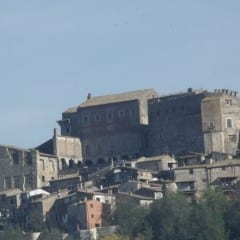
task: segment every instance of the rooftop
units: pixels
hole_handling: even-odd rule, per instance
[[[0,195],[12,196],[17,195],[23,192],[19,189],[17,188],[13,189],[9,189],[1,191],[0,190]]]
[[[92,97],[89,95],[88,99],[77,107],[73,107],[66,110],[65,112],[73,112],[77,111],[77,108],[80,107],[80,108],[84,107],[88,107],[100,105],[115,103],[129,101],[136,100],[147,99],[155,97],[158,97],[158,93],[153,89],[145,89],[143,90],[138,90],[134,91],[108,95]]]

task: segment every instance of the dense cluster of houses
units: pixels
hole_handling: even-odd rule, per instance
[[[196,92],[189,88],[188,92],[161,98],[156,98],[152,91],[144,91],[105,97],[92,98],[88,95],[88,100],[77,108],[70,109],[63,113],[63,118],[60,122],[62,133],[58,134],[56,130],[50,140],[33,149],[25,149],[0,144],[0,230],[11,226],[18,225],[26,231],[41,231],[44,225],[54,228],[58,228],[68,233],[73,232],[78,232],[82,239],[97,239],[98,234],[105,234],[115,231],[114,212],[119,202],[131,199],[140,205],[147,207],[155,200],[163,198],[166,193],[180,191],[184,193],[190,202],[197,201],[203,190],[207,188],[220,188],[231,198],[235,197],[239,185],[240,171],[240,160],[238,148],[239,136],[238,100],[235,93],[223,92],[208,93],[202,91]],[[168,128],[161,129],[150,119],[156,119],[166,125],[166,118],[161,115],[166,106],[179,107],[182,113],[165,113],[169,122]],[[221,106],[216,103],[224,104],[223,110],[218,116],[217,112],[211,113],[212,107]],[[184,138],[191,135],[191,126],[195,118],[197,126],[193,127],[191,139],[196,141],[196,145]],[[176,126],[171,129],[173,124],[183,124],[179,134],[175,134]],[[204,124],[207,117],[212,124],[212,128],[206,129]],[[149,113],[146,109],[147,102],[151,105]],[[174,146],[175,141],[177,151],[170,151]],[[169,128],[169,136],[163,139]],[[204,125],[198,123],[201,117]],[[226,117],[226,108],[230,109]],[[148,115],[150,120],[150,128],[148,124]],[[188,103],[189,98],[195,100]],[[182,104],[176,106],[176,101]],[[177,114],[180,120],[175,120]],[[190,124],[184,123],[184,119]],[[208,111],[203,110],[208,107]]]

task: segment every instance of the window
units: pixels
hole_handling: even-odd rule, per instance
[[[133,119],[135,114],[134,111],[134,109],[129,109],[129,113],[130,119]]]
[[[84,116],[83,121],[85,125],[89,124],[89,116]]]
[[[120,110],[118,113],[119,118],[121,118],[125,117],[125,113],[124,110]]]
[[[32,165],[32,157],[30,152],[26,152],[25,155],[25,160],[27,165]]]
[[[94,214],[91,214],[91,218],[94,218]]]
[[[194,170],[193,169],[189,169],[189,174],[193,174],[194,172]]]
[[[226,121],[227,128],[232,128],[233,127],[232,120],[233,119],[227,118]]]
[[[41,164],[42,168],[42,170],[45,170],[45,164],[44,159],[40,159]]]
[[[96,122],[101,120],[101,118],[99,114],[96,114],[95,116],[95,120]]]
[[[113,119],[113,113],[111,112],[107,112],[107,120],[110,121]]]
[[[97,150],[99,154],[102,153],[102,149],[100,144],[97,145]]]
[[[20,184],[20,176],[13,176],[13,187],[16,188],[20,188],[21,187]]]
[[[93,204],[90,204],[90,207],[93,208]]]
[[[232,100],[230,99],[225,99],[225,105],[230,106],[232,105]]]
[[[12,188],[12,178],[10,177],[5,177],[5,180],[4,178],[5,181],[4,180],[5,185],[6,190],[7,189]]]
[[[180,111],[184,111],[185,109],[185,108],[182,104],[180,107]]]
[[[19,154],[17,152],[13,152],[12,155],[13,163],[15,164],[19,164]]]
[[[85,150],[86,154],[89,154],[90,150],[89,149],[89,145],[86,145]]]
[[[212,120],[209,124],[209,129],[214,129],[215,127],[215,122],[213,121]]]
[[[45,182],[45,176],[42,176],[42,182]]]
[[[69,125],[68,128],[67,126],[65,130],[67,134],[70,134],[71,132],[71,127]]]
[[[236,143],[237,142],[237,138],[236,135],[229,135],[228,138],[229,138],[229,142]]]

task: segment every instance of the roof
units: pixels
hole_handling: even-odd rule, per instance
[[[42,189],[37,189],[29,191],[29,195],[30,197],[42,194],[45,195],[50,195],[50,193]]]
[[[106,95],[102,96],[91,97],[81,104],[78,107],[89,107],[93,106],[100,105],[115,103],[129,101],[135,100],[148,99],[154,97],[158,97],[158,93],[153,89],[145,89],[143,90],[139,90],[128,92],[121,93],[117,94]],[[77,111],[77,107],[72,107],[72,108],[67,109],[65,112],[75,112]]]
[[[190,165],[179,167],[173,170],[176,170],[174,171],[186,169],[203,168],[216,168],[221,167],[236,166],[240,166],[240,160],[234,159],[230,159],[228,160],[218,161],[212,164],[202,164],[194,165]]]
[[[120,192],[118,192],[117,195],[127,196],[132,198],[144,200],[156,200],[154,198],[145,196],[132,193]]]
[[[19,189],[15,188],[16,189],[10,189],[4,190],[0,192],[0,195],[5,195],[9,197],[10,196],[11,196],[17,195],[23,192]]]
[[[168,161],[166,160],[171,161],[169,160],[173,161],[177,161],[175,159],[168,155],[159,155],[161,156],[147,157],[142,157],[138,159],[137,159],[136,163],[152,162],[153,161]]]
[[[0,148],[7,148],[15,150],[22,151],[30,152],[31,149],[23,148],[12,145],[6,145],[0,144]]]

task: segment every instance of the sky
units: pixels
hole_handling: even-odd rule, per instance
[[[154,88],[160,95],[184,91],[188,88],[213,90],[223,88],[240,91],[240,0],[203,0],[199,1],[189,0],[61,0],[43,0],[39,1],[25,0],[0,0],[0,106],[1,110],[0,143],[27,148],[36,147],[53,136],[53,128],[58,127],[56,121],[60,119],[63,111],[70,107],[78,105],[85,100],[88,93],[96,96],[149,88]]]

